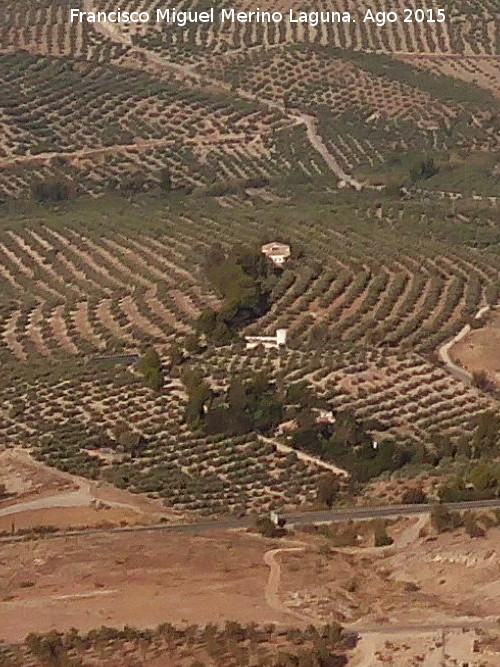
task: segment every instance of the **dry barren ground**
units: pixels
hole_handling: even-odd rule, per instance
[[[472,653],[478,635],[474,625],[492,622],[500,613],[500,590],[498,556],[500,529],[491,528],[485,538],[472,540],[462,532],[435,536],[429,533],[426,517],[389,522],[388,529],[395,544],[381,549],[373,548],[373,527],[369,521],[357,524],[358,547],[336,547],[324,534],[299,531],[283,540],[270,540],[242,532],[223,532],[200,536],[187,534],[143,533],[43,539],[0,545],[0,639],[17,642],[29,633],[76,627],[84,631],[103,625],[151,627],[164,622],[179,624],[223,623],[227,620],[300,626],[336,620],[361,632],[361,640],[351,663],[355,666],[441,664],[444,655],[448,665],[495,665],[496,654],[489,662],[483,653]],[[0,505],[0,530],[10,530],[13,517],[17,528],[46,524],[58,526],[157,522],[159,506],[154,502],[52,470],[30,459],[25,452],[12,450],[1,455],[3,482],[13,495]],[[10,509],[27,508],[38,502],[57,505],[5,514]],[[65,498],[85,499],[80,505],[60,506]],[[353,527],[338,525],[333,532],[338,533]]]
[[[488,319],[487,324],[480,329],[473,330],[461,341],[451,348],[451,355],[453,360],[471,372],[478,371],[485,371],[498,387],[500,387],[500,311],[493,311]]]
[[[437,623],[446,623],[453,619],[476,617],[484,618],[500,615],[498,548],[499,529],[491,529],[485,539],[473,540],[461,533],[419,538],[402,549],[389,548],[385,550],[366,549],[345,551],[337,548],[288,552],[281,555],[282,576],[281,599],[287,607],[321,619],[335,618],[346,625],[361,622],[363,626],[389,623],[399,625]]]
[[[162,622],[191,623],[224,622],[227,618],[244,622],[286,622],[287,616],[271,610],[266,604],[264,592],[269,571],[262,558],[269,547],[266,541],[243,535],[216,534],[209,537],[142,533],[80,539],[72,538],[4,545],[0,549],[0,597],[1,637],[10,641],[22,639],[29,631],[48,631],[53,628],[67,629],[73,626],[87,630],[100,625],[120,626],[126,623],[142,627],[154,626]]]
[[[99,625],[120,626],[127,624],[145,627],[162,623],[223,623],[230,619],[245,622],[303,625],[335,619],[360,631],[362,637],[353,664],[363,667],[386,663],[398,665],[438,664],[443,654],[442,627],[456,626],[445,631],[446,664],[495,665],[472,653],[476,633],[473,625],[491,621],[500,614],[498,574],[499,529],[491,529],[485,539],[473,540],[461,533],[419,538],[422,519],[394,522],[389,529],[396,543],[384,549],[374,549],[365,535],[360,548],[332,548],[325,537],[296,533],[291,540],[268,540],[244,533],[217,533],[201,536],[178,534],[136,534],[53,539],[1,545],[0,550],[0,594],[1,638],[15,642],[31,631],[46,632],[53,628],[66,629],[74,626],[86,631]]]
[[[389,531],[394,538],[394,546],[378,549],[367,546],[366,536],[361,540],[362,548],[331,548],[325,543],[314,548],[282,550],[280,554],[280,579],[279,594],[283,607],[298,616],[302,615],[314,622],[335,619],[360,631],[361,639],[351,664],[361,667],[389,664],[407,667],[423,664],[431,666],[460,665],[491,667],[498,664],[498,654],[487,655],[482,647],[475,651],[482,632],[478,626],[493,624],[500,611],[498,581],[498,529],[491,530],[486,538],[474,541],[462,533],[424,536],[427,531],[419,521],[394,522]]]
[[[391,665],[399,667],[414,667],[419,664],[428,667],[458,667],[466,664],[470,667],[476,666],[491,667],[499,663],[493,662],[487,662],[484,655],[479,655],[474,652],[474,645],[477,638],[477,633],[474,629],[428,632],[398,633],[379,635],[374,634],[363,637],[353,655],[351,664],[356,667],[374,667],[378,665]]]
[[[7,491],[15,499],[31,495],[36,496],[43,494],[50,494],[65,491],[76,490],[79,486],[71,477],[46,466],[40,465],[35,461],[23,450],[10,450],[0,451],[0,483],[5,485]]]
[[[27,452],[16,448],[0,453],[0,483],[4,485],[8,495],[0,501],[0,532],[31,528],[43,525],[48,525],[58,528],[93,526],[112,526],[156,523],[160,520],[178,520],[183,517],[179,514],[166,509],[159,503],[103,483],[94,482],[53,469],[31,458]]]

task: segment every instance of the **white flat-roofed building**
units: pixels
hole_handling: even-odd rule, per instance
[[[261,345],[266,349],[273,349],[286,346],[287,329],[278,329],[275,336],[245,336],[246,349],[253,349]]]
[[[291,249],[289,245],[277,242],[272,242],[267,244],[266,244],[261,247],[261,252],[269,259],[278,267],[282,267],[285,263],[287,259],[291,256]]]

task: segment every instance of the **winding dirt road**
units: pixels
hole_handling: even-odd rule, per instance
[[[354,667],[373,667],[376,653],[388,638],[398,635],[407,635],[412,638],[445,631],[462,631],[466,629],[489,628],[498,626],[495,618],[471,618],[457,619],[445,623],[441,622],[422,624],[381,624],[369,625],[363,624],[363,619],[355,623],[345,626],[345,629],[357,633],[359,637],[355,652],[349,657]],[[266,602],[271,609],[287,616],[291,616],[305,624],[321,625],[325,623],[325,619],[287,607],[280,599],[279,590],[282,573],[280,562],[280,554],[303,551],[311,545],[303,543],[288,542],[289,546],[272,549],[264,553],[264,562],[269,568],[269,575],[264,591]],[[418,539],[421,530],[429,520],[428,515],[423,515],[413,524],[406,529],[398,536],[393,545],[381,548],[349,547],[336,549],[339,553],[358,554],[363,556],[390,555],[394,552],[408,547]]]
[[[90,486],[83,485],[80,489],[73,491],[40,498],[35,500],[23,502],[8,506],[0,509],[0,517],[9,516],[13,516],[24,512],[48,509],[75,507],[90,507],[93,503],[98,502],[106,506],[134,511],[140,514],[140,509],[131,504],[108,500],[101,500],[95,497]]]
[[[303,542],[295,541],[291,542],[287,541],[290,546],[280,547],[267,551],[264,555],[264,562],[270,569],[268,580],[265,589],[265,598],[267,603],[273,610],[296,617],[308,623],[314,622],[319,623],[325,622],[316,616],[290,609],[281,602],[279,595],[279,588],[281,577],[281,566],[279,562],[280,553],[303,551],[311,546]],[[336,548],[335,552],[351,555],[372,556],[389,555],[409,546],[419,538],[422,528],[427,524],[429,519],[428,515],[421,515],[417,521],[401,532],[392,545],[381,547],[344,547]]]
[[[93,24],[94,29],[107,38],[127,48],[131,55],[137,55],[142,58],[150,65],[156,69],[166,71],[179,76],[183,79],[190,79],[196,82],[202,88],[212,87],[216,90],[225,89],[228,94],[234,93],[229,85],[223,81],[199,73],[194,66],[187,64],[178,64],[167,60],[145,48],[134,45],[131,36],[123,32],[119,26],[105,22]],[[305,125],[308,140],[312,147],[323,159],[328,167],[342,183],[351,187],[358,191],[363,188],[363,184],[344,171],[336,159],[330,152],[317,131],[316,118],[303,113],[290,112],[281,104],[272,100],[260,99],[244,90],[238,89],[238,95],[250,101],[259,103],[285,114],[295,124]],[[84,0],[83,7],[84,11],[93,11],[92,0]]]
[[[450,351],[453,346],[459,342],[469,334],[471,330],[471,326],[467,324],[454,337],[439,348],[438,355],[439,359],[446,365],[451,374],[467,384],[472,384],[473,376],[470,372],[454,363],[450,355]],[[474,319],[478,320],[492,308],[488,304],[479,309]]]
[[[264,555],[264,562],[270,569],[269,575],[264,592],[266,601],[269,607],[281,614],[290,615],[302,621],[313,622],[319,622],[318,618],[313,616],[309,616],[286,607],[281,601],[278,593],[281,577],[281,567],[278,557],[281,553],[299,551],[303,551],[307,545],[289,547],[281,547],[267,551]]]
[[[306,126],[307,136],[312,146],[322,157],[332,172],[338,177],[340,182],[348,185],[359,191],[363,188],[363,184],[347,173],[343,170],[333,155],[328,150],[317,130],[317,123],[314,117],[303,114],[298,114],[295,118]]]

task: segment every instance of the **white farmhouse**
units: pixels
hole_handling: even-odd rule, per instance
[[[264,244],[261,248],[261,252],[269,259],[278,267],[282,268],[286,261],[291,255],[291,250],[289,245],[277,242],[270,242],[272,243]]]
[[[311,408],[316,414],[316,423],[323,424],[333,424],[336,420],[333,411],[321,408]]]
[[[266,349],[272,349],[286,346],[287,333],[287,329],[278,329],[275,336],[245,336],[246,349],[253,349],[261,345]]]

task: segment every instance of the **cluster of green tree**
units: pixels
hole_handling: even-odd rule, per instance
[[[329,460],[349,471],[355,481],[364,482],[386,471],[392,472],[412,461],[414,453],[410,448],[397,444],[391,440],[383,440],[376,444],[368,433],[365,426],[358,421],[353,413],[348,410],[337,413],[334,423],[318,422],[313,411],[302,410],[297,417],[299,428],[294,432],[291,442],[293,447],[308,452],[325,460]]]
[[[404,492],[402,496],[402,502],[405,504],[424,504],[428,502],[428,498],[426,494],[421,487],[412,487]]]
[[[193,429],[198,429],[204,425],[206,414],[213,400],[213,393],[206,381],[205,382],[202,372],[190,365],[184,367],[182,370],[181,378],[188,395],[188,399],[184,414],[184,418],[187,424]]]
[[[412,182],[426,180],[437,174],[439,170],[432,158],[427,157],[418,161],[410,167],[410,171],[409,175]]]
[[[489,376],[487,372],[483,370],[473,371],[473,382],[474,386],[486,392],[493,393],[496,391],[496,385],[493,379]]]
[[[291,437],[291,446],[338,465],[348,471],[355,482],[364,483],[385,472],[393,473],[409,463],[437,465],[444,459],[474,459],[481,455],[492,456],[498,452],[500,425],[500,417],[488,412],[479,416],[473,436],[456,442],[444,437],[437,437],[431,447],[412,443],[399,443],[391,439],[382,439],[376,443],[368,432],[378,425],[361,423],[352,411],[347,410],[337,413],[334,419],[319,419],[320,411],[329,407],[326,402],[315,394],[304,381],[291,384],[284,390],[278,381],[275,386],[264,373],[257,373],[244,383],[239,377],[233,377],[227,391],[219,395],[214,394],[197,369],[187,365],[183,367],[182,378],[189,395],[185,416],[187,423],[194,428],[202,428],[209,434],[239,435],[253,431],[268,433],[284,420],[293,419],[297,426]],[[495,497],[500,493],[492,482],[479,485],[473,481],[474,473],[471,480],[457,481],[441,490],[442,499],[449,500]],[[338,493],[338,482],[324,480],[318,489],[318,501],[330,507]],[[423,503],[428,499],[420,489],[408,490],[403,499],[404,503]],[[496,471],[492,468],[490,476]]]
[[[143,452],[147,445],[146,441],[143,435],[140,433],[131,429],[126,422],[119,422],[115,427],[113,433],[115,446],[117,445],[119,449],[133,458],[137,457]]]
[[[408,463],[436,467],[440,465],[456,462],[478,461],[482,458],[494,458],[500,454],[500,416],[489,411],[479,415],[475,421],[475,426],[472,436],[467,434],[458,439],[452,439],[442,434],[437,434],[429,444],[412,442],[407,445],[395,447],[398,453],[394,463],[398,463],[395,468],[390,466],[387,470],[394,470]],[[466,487],[469,480],[450,483],[443,491],[443,499],[450,500],[496,497],[496,493],[490,485],[489,490],[474,488],[473,484]],[[411,502],[425,502],[425,500],[414,500]],[[384,448],[382,442],[378,448]]]
[[[292,447],[336,464],[349,471],[354,481],[363,483],[385,472],[393,472],[413,461],[422,458],[428,463],[434,454],[388,440],[375,444],[365,425],[361,424],[351,411],[344,411],[336,414],[334,421],[318,419],[320,409],[327,410],[329,405],[312,391],[305,381],[290,384],[284,391],[278,384],[274,385],[264,373],[257,373],[245,383],[238,377],[233,377],[226,393],[215,397],[199,372],[187,366],[182,376],[190,398],[186,410],[186,420],[193,427],[203,427],[206,432],[212,434],[240,435],[252,431],[267,433],[285,419],[294,419],[297,425],[290,442]],[[319,483],[317,496],[318,502],[331,507],[338,495],[340,487],[338,479],[333,476],[326,476]],[[421,494],[409,494],[405,502],[425,502],[426,498]]]
[[[256,518],[255,527],[260,534],[265,537],[270,538],[277,538],[282,537],[287,533],[284,527],[277,525],[267,516],[266,516]]]
[[[476,426],[470,446],[470,458],[478,458],[482,456],[495,456],[500,454],[500,415],[490,411],[482,414],[476,419]]]
[[[457,512],[450,512],[445,505],[436,504],[432,506],[430,517],[432,526],[438,533],[449,532],[457,529],[462,523],[461,515]]]
[[[438,492],[439,498],[444,502],[452,502],[498,498],[500,495],[500,464],[488,460],[479,462],[471,467],[466,474],[457,477],[440,488]]]
[[[340,491],[340,484],[338,476],[333,474],[329,474],[324,476],[318,481],[317,492],[317,501],[327,507],[332,507],[336,500]]]
[[[239,376],[233,377],[227,390],[219,395],[215,395],[199,370],[191,366],[185,366],[181,377],[188,394],[188,400],[185,412],[185,420],[193,428],[203,428],[206,433],[213,434],[240,435],[253,431],[265,433],[276,427],[283,418],[283,397],[276,390],[265,373],[257,373],[244,383]]]
[[[36,181],[32,187],[32,196],[34,200],[40,203],[54,203],[67,200],[72,196],[72,189],[70,186],[69,182],[62,180],[46,180],[44,181]]]
[[[470,511],[465,512],[462,518],[463,526],[470,537],[477,538],[486,536],[486,531],[483,527],[479,522],[478,518],[474,512]]]
[[[63,643],[60,633],[54,631],[44,635],[33,633],[29,634],[26,639],[26,644],[31,654],[39,660],[42,664],[55,665],[65,664],[65,662],[68,658],[66,649]]]
[[[268,309],[271,290],[275,280],[275,272],[271,264],[258,250],[244,246],[237,246],[227,255],[220,244],[213,244],[206,255],[204,265],[205,274],[223,299],[222,309],[216,311],[209,308],[201,312],[197,324],[198,331],[206,335],[209,340],[215,344],[226,344],[231,341],[238,329],[264,314]]]
[[[206,349],[206,345],[203,344],[198,333],[192,333],[185,336],[184,339],[178,339],[171,344],[167,354],[167,361],[169,368],[169,374],[173,377],[180,377],[182,374],[182,367],[190,363],[194,357]]]
[[[481,517],[472,511],[466,511],[463,515],[458,512],[448,510],[446,506],[441,504],[435,504],[431,511],[431,525],[438,533],[451,532],[459,528],[463,527],[469,536],[473,538],[485,537],[486,531],[480,521],[486,521],[485,517]]]
[[[267,433],[278,425],[282,420],[284,411],[283,396],[277,391],[265,373],[256,373],[248,381],[244,382],[237,376],[233,377],[225,395],[216,398],[206,413],[204,426],[207,433],[224,433],[228,435],[239,435],[253,431]]]
[[[139,372],[143,375],[146,385],[155,391],[159,391],[163,388],[164,380],[162,366],[160,358],[157,352],[153,347],[148,347],[139,359],[137,365]]]
[[[357,634],[345,632],[341,625],[335,622],[320,626],[309,626],[303,629],[290,627],[284,633],[271,624],[260,626],[254,623],[244,625],[228,620],[222,628],[209,623],[205,626],[189,625],[184,628],[178,628],[168,623],[161,624],[154,629],[137,629],[127,625],[120,629],[103,626],[84,634],[73,628],[64,633],[54,630],[46,634],[30,633],[22,645],[17,645],[15,651],[9,652],[8,664],[14,667],[32,663],[34,658],[42,664],[61,667],[76,667],[83,664],[82,658],[101,656],[105,646],[107,658],[114,664],[123,664],[125,643],[138,646],[145,661],[162,656],[176,657],[182,655],[184,662],[189,656],[196,657],[191,667],[204,667],[209,664],[251,664],[258,667],[342,667],[348,663],[346,653],[356,645]]]

